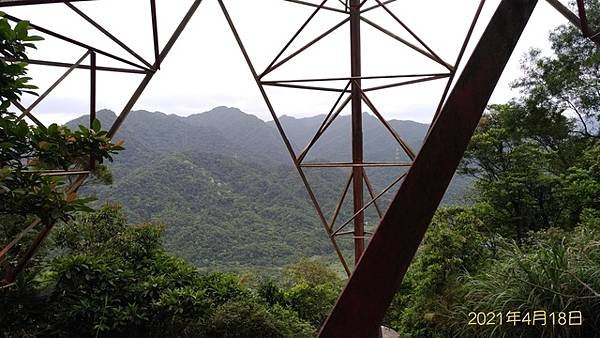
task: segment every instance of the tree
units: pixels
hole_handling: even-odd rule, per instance
[[[489,205],[487,219],[498,226],[494,230],[506,236],[520,240],[525,239],[528,231],[538,230],[555,226],[571,227],[576,224],[564,221],[571,215],[571,211],[563,207],[565,188],[560,175],[576,162],[575,158],[564,161],[564,146],[570,149],[569,132],[571,126],[566,118],[553,116],[545,121],[528,116],[530,110],[516,103],[492,106],[480,124],[469,146],[463,162],[462,172],[474,176],[478,203]],[[544,123],[547,127],[541,128]]]
[[[27,76],[27,64],[23,62],[11,62],[1,59],[0,66],[0,243],[5,244],[11,241],[22,232],[26,224],[39,220],[42,225],[49,226],[58,221],[67,221],[74,212],[87,209],[86,205],[91,199],[77,198],[75,191],[69,191],[70,180],[59,176],[43,176],[42,170],[67,170],[81,168],[93,158],[100,164],[94,174],[106,174],[106,168],[101,165],[105,160],[112,161],[112,156],[123,149],[120,143],[114,144],[108,137],[106,131],[102,131],[99,121],[95,121],[92,130],[82,126],[76,131],[53,124],[47,127],[29,125],[14,113],[8,110],[12,102],[18,102],[24,92],[34,94],[34,87]],[[30,23],[23,21],[11,27],[6,18],[0,18],[0,54],[21,59],[27,59],[26,50],[35,47],[32,43],[42,38],[29,35]],[[0,257],[2,265],[10,266],[24,247],[17,246],[8,258]]]
[[[461,168],[462,172],[475,177],[474,204],[458,210],[446,209],[439,210],[385,320],[405,337],[490,337],[596,337],[600,329],[599,266],[600,258],[598,254],[600,194],[600,146],[598,134],[599,98],[599,69],[598,46],[583,37],[576,27],[562,26],[550,36],[555,56],[545,57],[533,50],[523,64],[525,76],[514,84],[521,90],[522,96],[506,104],[490,106],[471,141]],[[473,313],[501,313],[505,317],[509,311],[518,311],[523,316],[540,310],[558,315],[562,312],[581,311],[585,324],[578,326],[510,324],[496,325],[468,325]],[[596,22],[600,19],[600,1],[590,1],[590,19]]]
[[[297,305],[306,303],[300,295],[292,298],[298,302],[291,304],[283,297],[281,302],[273,302],[243,285],[237,275],[218,272],[203,274],[189,264],[168,254],[162,246],[163,225],[154,223],[129,224],[118,204],[108,204],[96,211],[79,213],[77,217],[58,228],[54,235],[54,257],[36,280],[30,281],[27,289],[13,288],[0,289],[0,336],[31,336],[65,337],[78,336],[119,337],[308,337],[313,335],[315,327],[300,315]],[[318,308],[318,316],[324,316],[324,310]],[[305,311],[313,311],[315,307],[308,307]],[[323,303],[322,296],[317,302]],[[14,307],[20,311],[10,311]],[[332,305],[330,298],[327,304]]]
[[[543,56],[539,50],[532,50],[522,66],[525,75],[513,84],[514,88],[520,89],[523,96],[504,105],[492,105],[482,120],[468,148],[462,167],[462,172],[477,177],[478,202],[488,204],[490,212],[489,218],[500,227],[502,234],[521,241],[527,237],[527,232],[553,227],[572,228],[579,223],[578,216],[584,208],[590,207],[589,201],[580,201],[581,195],[573,194],[564,177],[578,167],[582,157],[597,145],[600,138],[599,120],[600,116],[600,55],[596,44],[582,36],[578,26],[559,26],[550,36],[554,56]],[[600,2],[596,0],[588,4],[590,22],[597,22],[600,18]]]
[[[578,124],[577,134],[585,138],[600,138],[600,129],[598,125],[600,118],[598,108],[600,104],[600,53],[598,53],[598,46],[589,39],[582,36],[579,28],[572,25],[562,25],[549,35],[554,56],[543,56],[539,50],[532,50],[527,61],[523,63],[524,77],[515,82],[515,87],[520,88],[529,105],[539,106],[561,112],[566,111],[575,116]],[[588,20],[592,26],[597,27],[600,22],[600,0],[586,1]]]
[[[533,236],[528,244],[519,246],[515,242],[507,241],[502,245],[498,259],[484,269],[473,274],[467,274],[463,281],[465,296],[461,301],[454,304],[448,315],[450,325],[459,336],[488,337],[494,332],[494,337],[594,337],[600,335],[600,279],[597,272],[600,267],[600,246],[596,243],[600,235],[600,215],[597,210],[589,210],[583,213],[581,224],[572,231],[553,229],[544,230]],[[511,311],[520,311],[520,317],[526,320],[516,325],[488,326],[473,326],[465,325],[471,312],[498,313],[505,315]],[[548,315],[553,312],[557,316],[575,311],[583,318],[582,325],[527,325],[526,312],[531,320],[535,311],[543,311]],[[549,324],[552,317],[547,317]]]
[[[451,331],[446,329],[450,323],[446,319],[446,310],[450,305],[460,302],[463,294],[460,290],[460,276],[466,272],[475,271],[482,266],[484,262],[492,256],[492,240],[486,240],[481,231],[483,225],[476,212],[467,208],[449,208],[440,210],[436,215],[411,267],[408,272],[400,288],[386,317],[386,324],[397,330],[402,336],[411,337],[446,337],[451,335]]]
[[[285,309],[279,305],[275,305],[270,308],[260,302],[255,300],[246,298],[238,301],[229,302],[218,308],[215,312],[212,323],[213,327],[210,336],[215,337],[231,338],[236,337],[263,337],[267,338],[286,337],[311,337],[315,330],[307,323],[301,320],[295,312]]]
[[[323,262],[315,259],[301,258],[301,259],[285,267],[285,273],[288,280],[293,284],[304,282],[311,285],[327,284],[340,285],[341,281],[339,274],[334,271]]]
[[[161,224],[147,223],[133,226],[129,224],[118,205],[106,205],[98,211],[82,215],[67,224],[56,233],[56,248],[65,253],[52,261],[50,270],[44,274],[42,285],[48,285],[50,306],[47,320],[55,334],[66,336],[75,334],[86,336],[125,336],[129,337],[144,336],[144,332],[154,333],[192,326],[199,330],[198,321],[211,313],[212,302],[205,289],[201,287],[201,278],[193,267],[165,253],[161,243],[163,228]]]

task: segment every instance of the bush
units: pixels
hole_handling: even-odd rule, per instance
[[[535,234],[527,246],[519,246],[512,242],[505,242],[499,253],[499,258],[482,271],[465,277],[464,282],[465,296],[463,302],[455,304],[450,314],[456,330],[461,336],[487,337],[493,332],[498,337],[590,337],[600,335],[600,242],[600,214],[596,211],[586,211],[583,216],[583,221],[572,233],[557,229],[551,229]],[[497,312],[519,311],[523,314],[541,310],[551,313],[581,311],[584,320],[582,326],[537,326],[522,324],[515,326],[511,325],[493,326],[465,326],[469,312]]]
[[[241,300],[233,301],[226,303],[217,309],[212,320],[213,329],[210,336],[228,338],[238,337],[242,338],[249,337],[262,337],[267,338],[290,337],[309,337],[313,335],[314,329],[308,324],[299,319],[297,315],[292,311],[286,310],[280,306],[276,305],[270,308],[255,299],[249,298]]]

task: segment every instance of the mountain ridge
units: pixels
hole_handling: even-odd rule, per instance
[[[101,201],[120,201],[133,221],[155,220],[167,224],[165,243],[169,250],[203,268],[234,268],[244,266],[279,267],[300,256],[332,256],[333,251],[297,172],[273,122],[264,120],[235,108],[220,106],[206,112],[184,116],[142,110],[131,112],[114,139],[125,140],[125,151],[117,156],[112,164],[114,184],[110,186],[86,186],[82,192],[95,194]],[[403,161],[407,155],[400,152],[395,140],[374,116],[365,114],[365,160],[370,161]],[[305,161],[342,161],[349,152],[350,120],[348,116],[340,116],[311,151]],[[328,219],[341,193],[348,173],[347,169],[306,170],[307,177]],[[321,123],[324,115],[303,118],[285,117],[281,120],[295,150],[301,149]],[[415,150],[419,148],[428,126],[417,122],[393,120],[389,121]],[[397,168],[370,169],[366,171],[375,190],[380,191],[407,169]],[[97,115],[103,126],[108,127],[116,118],[116,113],[102,109]],[[353,213],[347,199],[338,221],[343,223]],[[88,123],[88,116],[82,116],[68,123],[70,127]],[[459,181],[450,188],[462,196],[465,183]],[[367,220],[372,225],[377,218],[371,207],[367,212]],[[395,193],[394,188],[380,200],[385,206]],[[352,250],[351,240],[341,242],[342,248]]]

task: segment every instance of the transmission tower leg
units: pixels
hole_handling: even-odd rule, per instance
[[[422,148],[358,264],[330,315],[319,333],[319,337],[340,337],[373,338],[381,323],[387,309],[409,266],[471,138],[498,81],[535,7],[537,0],[503,0],[496,11],[429,133]]]

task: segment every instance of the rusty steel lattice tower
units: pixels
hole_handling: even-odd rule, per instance
[[[233,17],[224,1],[217,0],[246,61],[298,172],[301,177],[324,228],[346,272],[350,275],[352,268],[339,243],[340,238],[350,237],[353,241],[354,249],[353,263],[357,263],[362,255],[368,238],[373,233],[365,228],[365,211],[372,206],[380,218],[386,213],[380,202],[382,196],[401,183],[416,156],[415,152],[384,116],[371,97],[371,93],[387,89],[439,81],[446,81],[445,89],[440,94],[439,111],[447,94],[472,35],[485,1],[480,1],[466,35],[460,39],[458,56],[453,65],[445,61],[390,8],[391,1],[372,0],[322,1],[315,3],[294,0],[289,2],[314,8],[275,57],[262,72],[257,70],[256,63],[251,56]],[[331,108],[308,143],[299,152],[293,148],[268,89],[273,86],[306,91],[339,93]],[[401,46],[436,65],[438,72],[413,72],[409,74],[363,74],[362,43],[361,27],[363,23],[388,37],[393,44]],[[340,50],[336,58],[348,58],[350,67],[344,77],[323,76],[314,78],[304,78],[301,73],[294,79],[277,80],[277,70],[305,53],[310,53],[312,47],[343,28],[348,28],[349,50]],[[351,161],[312,162],[307,159],[309,153],[346,107],[350,108],[351,121],[350,132]],[[363,117],[364,108],[370,110],[396,144],[405,161],[366,161],[364,152]],[[309,182],[306,171],[310,168],[327,168],[350,169],[346,183],[331,215],[326,215],[322,202],[317,198],[314,186]],[[323,12],[337,14],[337,23],[296,48],[291,48],[306,31],[310,24]],[[367,173],[365,168],[397,168],[397,175],[378,193]],[[366,17],[365,13],[379,9],[409,36],[404,37]],[[352,216],[343,222],[337,222],[351,190]],[[383,84],[366,86],[367,82],[372,80],[387,81]],[[352,223],[353,229],[347,229]]]
[[[216,0],[223,13],[297,170],[304,183],[321,221],[350,279],[331,314],[319,333],[320,337],[373,337],[396,290],[408,268],[463,154],[496,84],[538,0],[502,0],[468,60],[463,59],[486,0],[480,0],[466,35],[459,40],[460,49],[454,64],[447,63],[435,53],[419,35],[412,31],[388,5],[397,0],[322,0],[317,3],[306,0],[279,0],[297,5],[313,7],[312,13],[262,73],[257,71],[224,0]],[[90,124],[96,116],[96,72],[142,74],[143,78],[109,130],[109,136],[114,136],[121,126],[198,8],[203,0],[192,0],[190,8],[162,48],[157,34],[158,14],[155,0],[149,0],[154,60],[148,61],[72,3],[78,1],[38,0],[0,0],[0,7],[63,3],[122,49],[133,61],[34,24],[33,28],[40,33],[82,48],[84,55],[73,63],[44,60],[18,60],[3,58],[7,62],[25,61],[31,64],[67,68],[66,72],[60,77],[28,107],[13,101],[14,107],[22,112],[20,118],[27,118],[41,126],[33,111],[70,73],[77,69],[90,70]],[[370,97],[370,92],[438,80],[446,82],[427,136],[417,155],[383,116]],[[303,90],[338,93],[337,100],[306,147],[297,153],[289,141],[266,89],[271,86]],[[280,80],[266,79],[269,74],[346,24],[350,32],[350,69],[347,77]],[[364,23],[441,66],[445,70],[438,73],[367,75],[362,73],[361,48],[361,27]],[[351,115],[351,162],[307,162],[307,154],[323,134],[349,104]],[[363,107],[368,108],[391,135],[408,159],[404,162],[366,162],[363,152]],[[333,168],[349,168],[350,173],[331,219],[326,217],[304,172],[305,168]],[[0,260],[28,233],[40,228],[37,235],[17,265],[4,273],[4,283],[11,283],[23,269],[55,224],[43,224],[38,220],[25,227],[21,233],[0,251]],[[316,15],[323,11],[341,14],[342,20],[292,53],[284,54]],[[584,0],[577,0],[578,14],[573,13],[558,0],[546,0],[580,30],[583,35],[600,44],[600,32],[591,28],[587,20]],[[405,168],[403,172],[385,188],[376,193],[364,169],[372,167]],[[367,18],[363,14],[376,9],[384,11],[413,38],[413,43]],[[69,191],[76,192],[94,168],[95,164],[92,158],[86,167],[63,171],[46,171],[43,175],[73,177]],[[352,272],[337,242],[338,237],[351,235],[354,243],[354,259],[356,266]],[[353,216],[337,228],[336,221],[351,185]],[[374,205],[381,220],[374,231],[365,230],[365,209]],[[387,211],[381,210],[377,200],[395,186],[400,186]],[[120,62],[124,67],[105,66],[97,62],[97,55]],[[395,81],[388,84],[366,87],[366,81],[375,79]],[[320,84],[341,81],[346,86],[339,88]],[[8,13],[5,17],[14,22],[21,21]],[[367,235],[372,235],[369,245],[365,246]],[[365,190],[371,199],[365,203]],[[354,230],[344,230],[352,223]]]

